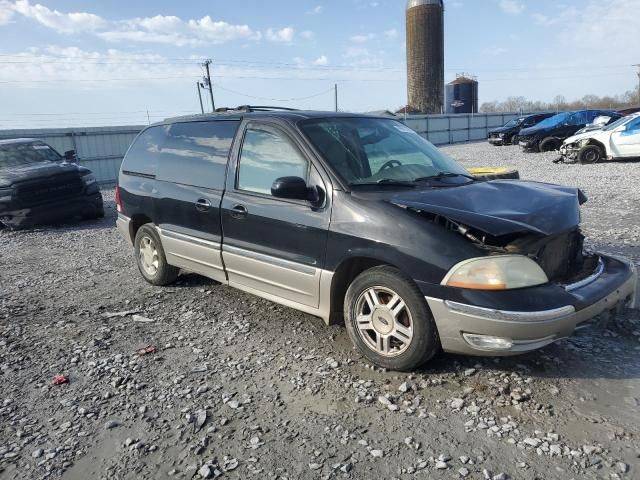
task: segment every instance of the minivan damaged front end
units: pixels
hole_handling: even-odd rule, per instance
[[[572,335],[579,325],[606,311],[621,305],[635,306],[637,276],[634,265],[626,260],[584,251],[580,220],[579,206],[587,201],[583,193],[576,189],[529,182],[499,181],[459,188],[455,199],[448,198],[447,191],[430,192],[419,199],[407,195],[393,201],[396,205],[460,234],[478,247],[478,257],[464,260],[451,268],[438,286],[418,282],[433,315],[444,351],[461,354],[506,356],[532,351]]]

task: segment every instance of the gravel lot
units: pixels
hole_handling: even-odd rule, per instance
[[[321,320],[228,288],[194,275],[185,275],[171,288],[154,288],[141,280],[129,249],[114,228],[115,213],[112,191],[105,191],[107,217],[102,221],[17,232],[0,231],[0,479],[131,479],[198,478],[315,479],[343,478],[364,479],[458,478],[485,479],[640,479],[640,315],[635,310],[608,317],[574,337],[527,356],[501,360],[440,355],[423,370],[410,375],[373,369],[352,349],[345,330],[339,326],[326,327]],[[523,154],[518,148],[470,144],[444,148],[467,166],[515,166],[524,178],[580,186],[591,200],[584,207],[584,227],[592,246],[606,252],[624,254],[640,265],[640,163],[611,163],[587,166],[552,164],[555,154]],[[51,385],[56,374],[68,375],[69,384]],[[155,353],[139,354],[146,346],[155,346]]]

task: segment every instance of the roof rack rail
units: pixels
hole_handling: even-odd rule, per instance
[[[276,110],[283,111],[298,111],[298,109],[288,108],[284,107],[270,106],[261,106],[243,105],[235,108],[224,107],[216,109],[216,112],[220,112],[220,113],[224,112],[237,111],[254,112],[259,111],[272,111]]]

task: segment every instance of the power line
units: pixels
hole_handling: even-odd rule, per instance
[[[301,101],[319,97],[333,91],[333,87],[327,90],[311,95],[303,97],[291,98],[283,99],[264,97],[256,96],[243,93],[223,87],[218,84],[216,88],[224,91],[252,99],[280,102]]]

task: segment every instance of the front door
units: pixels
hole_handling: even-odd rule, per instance
[[[624,131],[614,132],[611,137],[613,155],[615,158],[634,157],[640,157],[640,117],[627,123]]]
[[[246,124],[242,144],[235,152],[236,164],[230,166],[226,189],[221,206],[223,233],[223,259],[230,285],[276,300],[281,300],[314,308],[319,307],[320,277],[325,259],[325,252],[330,219],[330,200],[326,194],[323,204],[312,205],[309,201],[286,200],[271,196],[271,186],[277,178],[290,176],[301,177],[306,180],[308,186],[318,187],[327,193],[327,185],[310,159],[309,153],[301,142],[283,126],[274,123],[253,121]]]

